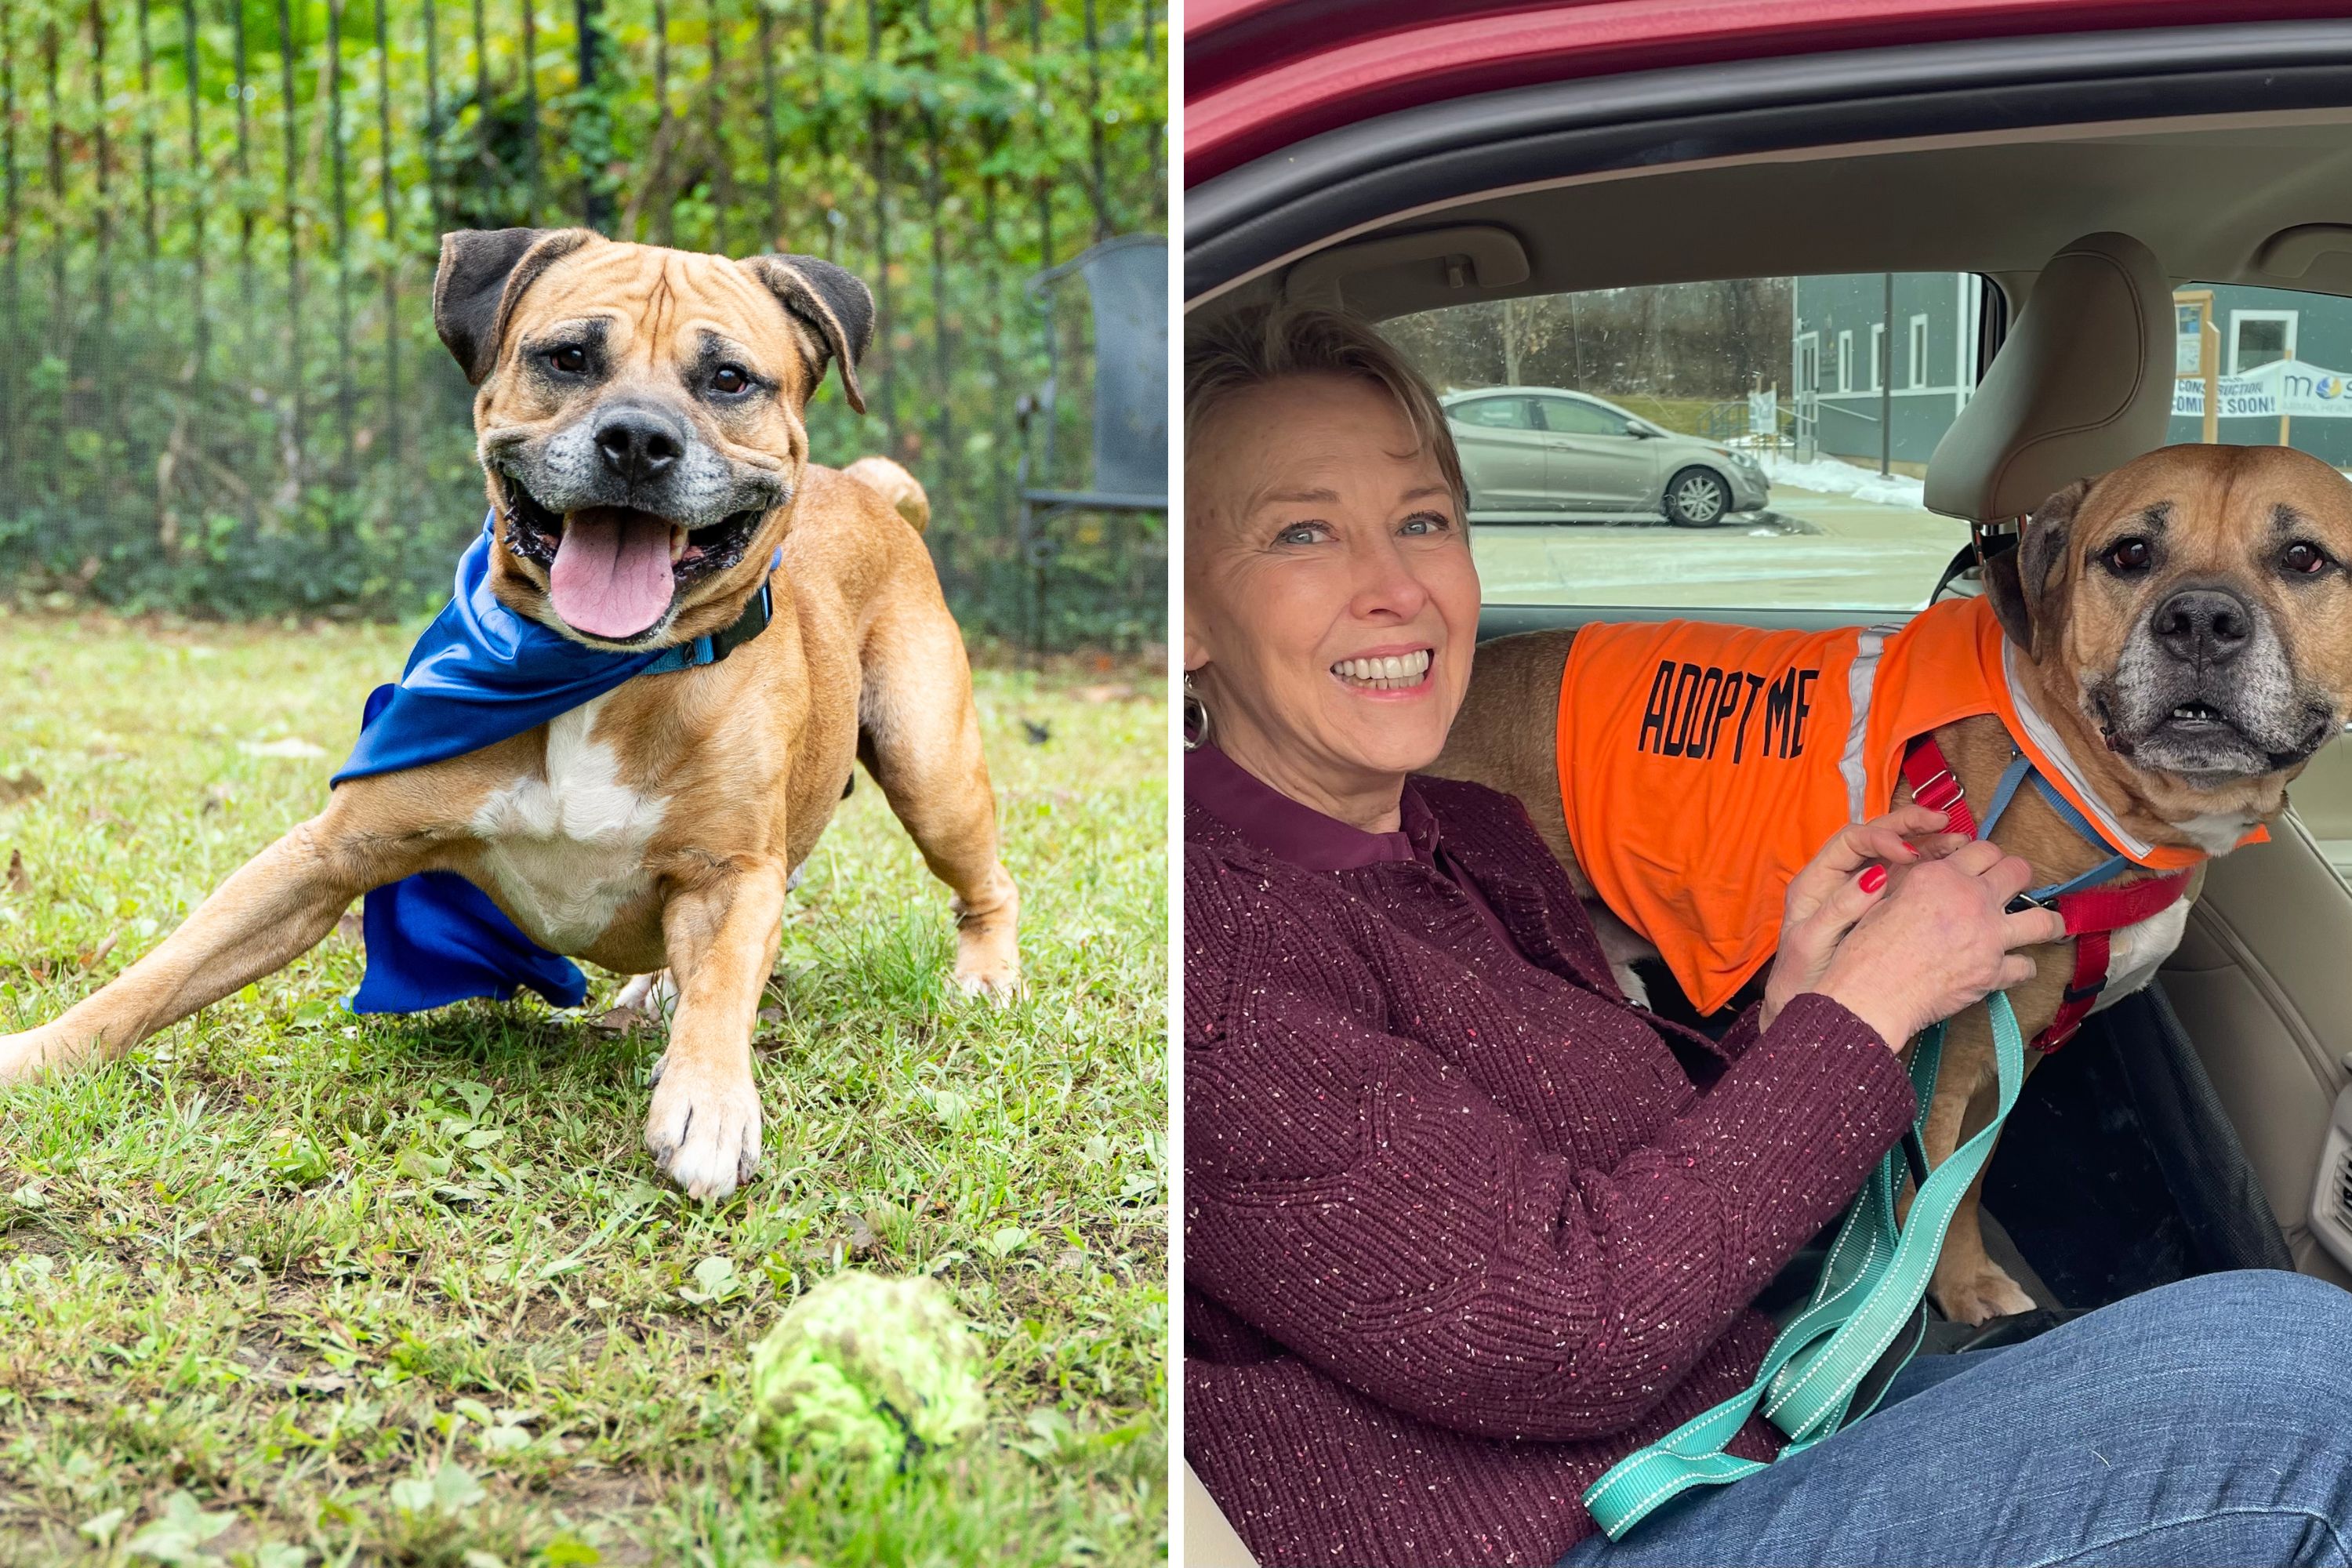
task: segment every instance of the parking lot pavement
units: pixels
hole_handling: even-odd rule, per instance
[[[1769,511],[1704,530],[1677,529],[1661,522],[1473,525],[1472,542],[1488,603],[1660,606],[1715,609],[1848,609],[1862,615],[1917,608],[1968,534],[1965,523],[1926,511],[1775,486]]]

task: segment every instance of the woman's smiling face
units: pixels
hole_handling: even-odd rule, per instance
[[[1185,663],[1212,717],[1214,740],[1239,763],[1296,800],[1365,826],[1365,812],[1392,826],[1398,783],[1438,756],[1467,683],[1481,594],[1456,497],[1392,395],[1370,382],[1308,374],[1253,386],[1219,403],[1187,437]]]

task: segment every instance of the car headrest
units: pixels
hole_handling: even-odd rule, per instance
[[[2121,233],[2099,233],[2079,238],[2052,256],[1985,377],[1932,455],[1925,479],[1924,505],[1935,512],[1988,523],[2022,517],[2076,479],[2100,475],[2164,444],[2173,394],[2173,322],[2169,283],[2151,250]]]

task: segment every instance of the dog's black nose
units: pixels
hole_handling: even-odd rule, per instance
[[[684,428],[674,419],[659,412],[640,406],[622,406],[601,413],[593,437],[607,467],[632,485],[660,475],[684,454],[686,437]]]
[[[2191,664],[2219,664],[2231,659],[2242,650],[2251,637],[2252,618],[2246,604],[2233,594],[2210,589],[2191,589],[2176,594],[2157,609],[2152,629],[2158,642],[2176,658]]]

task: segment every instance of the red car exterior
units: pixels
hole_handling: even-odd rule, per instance
[[[1317,134],[1368,118],[1473,93],[1669,67],[1967,39],[2343,16],[2345,0],[1559,0],[1548,5],[1496,5],[1494,0],[1189,0],[1185,9],[1185,184],[1190,187]]]

